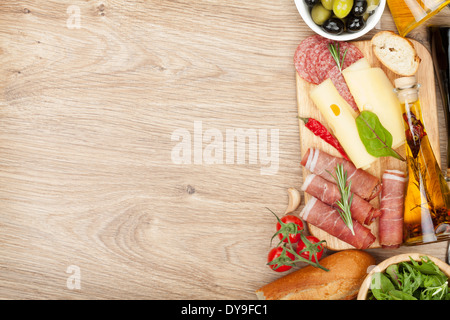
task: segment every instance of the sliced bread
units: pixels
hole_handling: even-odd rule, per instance
[[[390,31],[381,31],[374,35],[371,41],[373,50],[376,56],[383,65],[395,73],[402,76],[412,76],[417,72],[421,59],[417,54],[413,44],[409,40]]]

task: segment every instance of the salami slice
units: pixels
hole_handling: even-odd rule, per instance
[[[314,56],[310,58],[315,69],[315,83],[318,84],[322,83],[323,81],[327,79],[327,74],[330,69],[337,65],[335,61],[334,61],[328,48],[328,46],[332,41],[328,39],[323,38],[322,40],[315,45],[313,52]]]
[[[330,78],[339,93],[344,99],[357,114],[360,112],[358,107],[355,101],[353,96],[350,91],[345,80],[345,79],[337,66],[335,65],[327,74],[327,78]]]
[[[403,243],[403,220],[404,198],[404,190],[406,182],[406,178],[403,172],[396,170],[387,170],[383,173],[382,180],[382,185],[380,207],[382,214],[379,219],[379,235],[380,243],[383,248],[397,248]]]
[[[335,183],[328,181],[321,177],[311,173],[305,180],[302,187],[302,190],[312,196],[333,207],[336,207],[336,202],[342,198],[338,187]],[[369,225],[378,217],[381,215],[381,212],[375,208],[367,201],[355,194],[353,194],[353,198],[350,210],[352,215],[352,218],[362,224]]]
[[[341,158],[335,157],[325,152],[315,148],[309,148],[301,160],[301,165],[311,172],[331,182],[335,182],[330,173],[334,173],[335,169],[338,164],[342,164],[346,172],[347,170],[347,178],[351,183],[351,192],[358,195],[365,200],[369,201],[375,198],[381,192],[381,185],[378,178],[361,169],[357,169],[351,162]]]
[[[309,61],[314,54],[310,52],[314,48],[315,44],[321,41],[322,37],[318,35],[314,35],[307,38],[302,41],[298,46],[294,55],[294,65],[298,73],[304,80],[317,84],[317,83],[312,80],[310,73],[314,72],[314,66]]]
[[[363,53],[354,45],[350,43],[346,42],[340,42],[340,53],[342,58],[343,54],[344,56],[345,50],[346,52],[343,63],[343,70],[364,57]]]
[[[303,210],[301,211],[300,216],[303,220],[337,238],[353,246],[358,249],[367,249],[375,242],[376,238],[371,232],[370,229],[362,225],[357,221],[353,219],[353,225],[354,235],[342,219],[336,209],[322,202],[316,198],[312,197],[305,206]]]

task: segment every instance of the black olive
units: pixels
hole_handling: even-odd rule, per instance
[[[304,0],[305,4],[309,7],[312,7],[317,4],[320,3],[320,0]]]
[[[325,22],[322,26],[323,30],[329,33],[338,35],[344,32],[345,26],[343,21],[337,18],[333,17],[329,19],[325,21]]]
[[[356,0],[352,8],[351,13],[355,16],[361,16],[366,12],[368,5],[367,1],[365,0]]]
[[[365,27],[366,23],[363,17],[361,16],[356,16],[350,15],[347,20],[346,25],[348,33],[349,32],[356,32],[361,30]]]

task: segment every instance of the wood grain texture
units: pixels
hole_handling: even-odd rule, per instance
[[[311,33],[290,1],[173,1],[139,0],[71,1],[3,0],[0,8],[0,299],[255,299],[255,289],[279,277],[265,265],[275,220],[265,207],[282,214],[287,204],[287,188],[301,186],[299,129],[297,119],[295,79],[292,57],[298,43]],[[204,130],[215,129],[224,134],[229,129],[279,129],[279,169],[275,175],[260,175],[261,164],[175,164],[170,155],[176,143],[170,139],[174,130],[183,129],[193,134],[195,121],[201,121]],[[80,268],[80,289],[68,289],[66,268],[73,265]],[[445,245],[423,246],[417,249],[443,258]],[[67,9],[79,9],[80,28],[69,28],[67,23],[74,11]],[[387,10],[381,24],[382,29],[394,29]],[[373,251],[378,261],[388,257],[393,252]],[[426,44],[426,36],[419,30],[411,36]],[[450,15],[446,9],[437,19],[445,22]]]
[[[421,84],[420,93],[421,105],[423,105],[423,120],[428,136],[429,140],[439,164],[441,163],[439,137],[439,127],[437,107],[435,91],[435,78],[432,59],[428,50],[421,44],[415,40],[411,39],[417,53],[421,59],[420,65],[416,75],[417,81]],[[331,133],[331,130],[321,113],[310,98],[308,93],[316,86],[304,80],[297,73],[296,77],[298,109],[299,117],[311,117],[318,120],[326,126]],[[339,158],[340,154],[331,146],[313,134],[310,130],[306,128],[302,120],[299,120],[299,124],[301,141],[301,159],[309,148],[317,148]],[[398,170],[406,172],[406,163],[391,157],[382,157],[373,162],[365,171],[380,179],[380,181],[385,170]],[[394,79],[400,77],[384,66],[376,57],[372,49],[371,41],[356,41],[352,43],[360,49],[370,65],[374,68],[381,68],[394,86]],[[311,234],[322,240],[326,240],[328,248],[335,250],[355,249],[352,245],[344,242],[322,230],[310,224],[309,227]],[[369,226],[369,228],[376,239],[370,248],[381,248],[378,237],[379,231],[378,219]],[[406,158],[405,144],[395,149],[399,154]],[[375,208],[380,208],[380,199],[377,197],[370,202]],[[303,168],[302,173],[305,179],[310,173],[307,169]],[[312,197],[305,193],[305,203]]]

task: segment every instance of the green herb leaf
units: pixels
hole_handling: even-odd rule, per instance
[[[375,157],[385,157],[390,156],[405,162],[405,159],[392,148],[393,139],[391,134],[388,130],[384,128],[376,114],[370,111],[365,110],[360,113],[356,120],[356,125],[360,138],[368,153]]]
[[[335,176],[329,172],[328,173],[333,177],[336,182],[341,196],[340,200],[336,202],[338,212],[346,225],[351,231],[353,235],[355,235],[353,227],[353,222],[350,210],[353,198],[353,194],[350,190],[351,186],[351,181],[347,181],[347,173],[344,169],[343,164],[338,164],[335,169],[336,176]]]
[[[336,45],[336,43],[332,43],[328,44],[328,48],[330,52],[331,55],[336,63],[337,66],[340,72],[342,72],[342,69],[344,62],[346,54],[347,54],[348,48],[345,50],[342,56],[342,59],[340,56],[340,44],[338,41]]]

